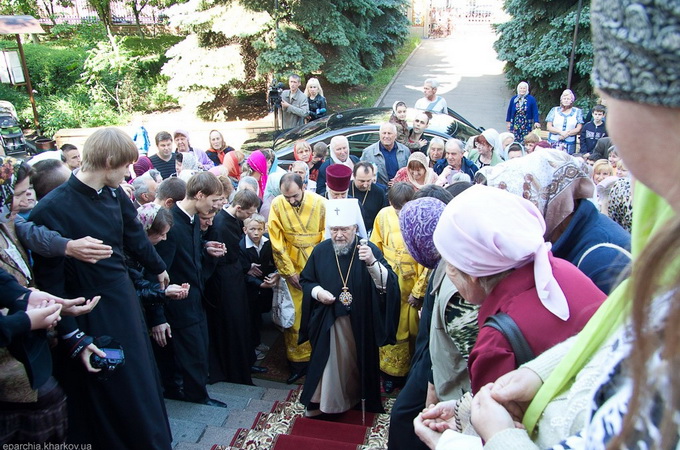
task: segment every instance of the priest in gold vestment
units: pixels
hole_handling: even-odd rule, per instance
[[[292,327],[284,330],[284,335],[287,357],[291,367],[291,375],[287,380],[290,385],[305,374],[311,351],[310,343],[298,344],[301,315],[302,295],[299,277],[315,245],[322,241],[325,233],[325,199],[317,194],[304,190],[302,177],[293,173],[288,173],[281,178],[280,185],[281,194],[272,201],[268,222],[268,228],[275,264],[279,273],[286,281],[295,306],[295,321]]]

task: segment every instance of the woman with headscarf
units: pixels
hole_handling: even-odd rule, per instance
[[[419,152],[414,152],[409,156],[407,166],[398,170],[393,180],[394,183],[401,182],[406,182],[412,185],[417,190],[421,189],[424,185],[432,184],[437,181],[437,175],[432,168],[429,167],[426,154]]]
[[[527,82],[523,81],[517,85],[517,95],[513,96],[508,105],[506,117],[507,129],[514,134],[516,141],[522,142],[525,136],[535,128],[540,128],[539,112],[537,102],[533,96],[529,94],[529,86]]]
[[[258,195],[262,200],[267,185],[268,173],[267,159],[264,153],[258,150],[252,153],[247,159],[246,163],[249,168],[251,173],[249,175],[253,177],[258,181],[259,189]]]
[[[451,201],[442,215],[433,236],[435,246],[447,264],[447,275],[467,302],[480,306],[478,320],[480,331],[469,357],[468,363],[472,392],[476,393],[482,387],[516,368],[519,356],[500,331],[484,325],[491,316],[504,312],[512,319],[526,340],[532,352],[536,355],[580,331],[606,296],[586,276],[570,263],[552,256],[549,243],[544,242],[545,222],[539,210],[530,202],[502,190],[478,185],[466,190]]]
[[[140,156],[137,161],[133,165],[133,170],[137,178],[150,170],[154,168],[153,164],[150,159],[146,156]]]
[[[576,97],[570,89],[565,89],[560,98],[560,105],[552,108],[546,118],[547,129],[549,132],[548,141],[553,147],[572,154],[576,152],[576,136],[579,135],[584,122],[583,117],[582,110],[573,106]]]
[[[229,177],[234,188],[236,188],[240,179],[242,170],[241,165],[245,158],[245,156],[241,151],[235,150],[225,154],[222,164],[217,165],[209,170],[212,173],[219,177],[224,176]]]
[[[467,158],[480,169],[487,166],[495,166],[503,161],[501,154],[503,147],[501,142],[499,133],[494,129],[490,128],[483,131],[482,134],[471,138],[472,142],[474,148],[469,151]]]
[[[226,154],[227,154],[235,149],[229,146],[228,146],[224,139],[223,135],[217,130],[211,130],[209,134],[209,138],[210,144],[208,149],[206,152],[207,155],[214,164],[216,166],[223,164],[224,159]]]

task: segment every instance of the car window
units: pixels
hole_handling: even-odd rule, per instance
[[[379,133],[376,129],[376,131],[370,131],[348,135],[347,136],[350,146],[350,154],[360,158],[365,148],[376,142],[378,142],[379,138]]]

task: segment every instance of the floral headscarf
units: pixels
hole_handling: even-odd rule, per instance
[[[138,215],[139,220],[143,226],[144,231],[148,232],[148,231],[152,226],[155,219],[161,207],[155,203],[151,202],[141,206],[137,209]]]
[[[17,182],[18,172],[23,162],[22,160],[15,158],[3,156],[0,156],[0,223],[6,223],[10,218],[15,186]]]

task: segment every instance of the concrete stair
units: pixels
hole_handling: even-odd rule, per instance
[[[210,397],[227,403],[228,409],[171,400],[166,400],[166,405],[174,440],[173,448],[177,450],[210,450],[213,444],[229,445],[233,436],[239,428],[250,428],[259,412],[270,412],[276,401],[285,401],[292,387],[285,384],[258,379],[254,379],[255,386],[250,386],[227,383],[218,383],[207,386]]]

